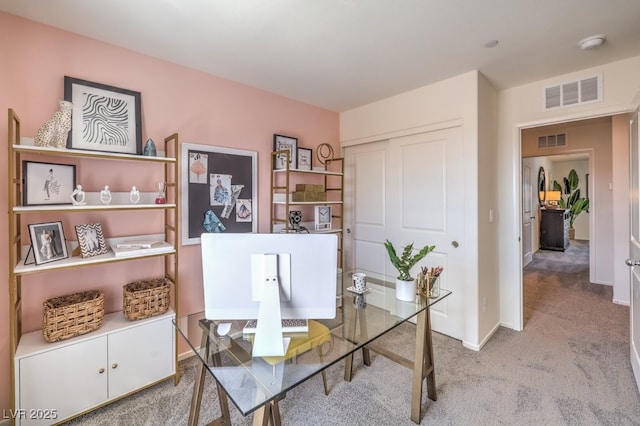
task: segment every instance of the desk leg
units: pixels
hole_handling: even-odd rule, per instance
[[[422,384],[425,377],[427,381],[427,396],[433,401],[437,400],[435,380],[435,372],[433,362],[433,351],[430,318],[430,311],[427,309],[417,314],[416,337],[416,344],[414,362],[411,417],[412,421],[418,424],[420,423],[421,415]]]
[[[199,361],[195,378],[191,404],[188,422],[188,426],[196,426],[198,423],[206,374],[206,369],[205,362]],[[219,383],[216,380],[218,399],[221,411],[221,416],[208,424],[210,425],[221,426],[226,425],[230,425],[230,415],[226,393]],[[201,342],[201,348],[205,348],[204,358],[208,360],[210,349],[210,338],[208,332],[204,331]],[[212,355],[214,362],[219,364],[219,354],[216,353]]]
[[[356,314],[353,319],[353,330],[351,336],[352,341],[356,341],[356,330],[359,322],[360,328],[360,334],[361,338],[366,339],[368,334],[364,310],[358,309]],[[351,382],[353,370],[353,354],[349,354],[345,359],[345,367],[344,380]],[[371,366],[370,351],[368,347],[362,347],[363,363],[367,366]]]

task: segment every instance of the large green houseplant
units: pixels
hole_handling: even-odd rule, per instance
[[[579,182],[579,178],[575,169],[571,169],[568,176],[563,179],[563,185],[554,180],[553,187],[553,191],[561,191],[562,195],[561,199],[557,202],[560,208],[569,210],[569,220],[570,234],[573,239],[575,232],[573,225],[575,220],[581,213],[589,210],[589,199],[581,196],[580,188],[578,188]]]
[[[404,247],[401,255],[399,256],[391,242],[387,239],[384,244],[389,256],[390,261],[399,273],[396,280],[396,299],[408,301],[414,300],[416,292],[416,285],[415,280],[411,275],[411,268],[414,266],[428,254],[435,249],[435,245],[430,246],[428,245],[419,250],[417,253],[414,253],[413,242]]]

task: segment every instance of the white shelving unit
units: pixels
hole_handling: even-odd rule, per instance
[[[12,419],[13,424],[31,424],[31,420],[40,420],[34,424],[49,424],[79,415],[163,380],[173,378],[176,384],[179,378],[177,371],[177,337],[172,322],[178,314],[178,234],[179,216],[177,198],[178,166],[178,134],[165,138],[164,157],[156,157],[82,150],[49,148],[20,144],[20,120],[13,110],[9,108],[8,119],[9,269],[9,310],[11,370],[11,409],[18,413],[26,413],[26,417]],[[174,308],[165,314],[134,322],[126,320],[122,312],[107,313],[103,326],[96,331],[60,342],[46,343],[41,330],[22,335],[22,277],[29,274],[44,274],[64,268],[84,268],[118,262],[131,262],[152,257],[163,257],[163,274],[172,284],[171,301]],[[131,204],[126,193],[114,193],[113,204],[105,205],[99,204],[99,193],[86,193],[87,204],[79,206],[67,205],[22,206],[24,183],[22,164],[24,154],[30,161],[38,156],[89,159],[119,162],[151,163],[163,168],[166,187],[166,204],[154,204],[154,194],[143,193],[139,204]],[[112,251],[102,255],[86,258],[74,253],[72,245],[68,244],[69,258],[38,265],[26,263],[29,238],[23,238],[23,218],[28,215],[55,212],[64,217],[81,212],[93,212],[103,217],[120,211],[163,212],[163,229],[153,238],[164,242],[158,250],[117,258]],[[56,418],[29,419],[29,409],[56,409]],[[77,395],[69,395],[55,386],[55,377],[64,378],[65,389],[77,389]],[[73,374],[77,368],[85,369],[81,373]],[[29,285],[40,285],[31,281]]]

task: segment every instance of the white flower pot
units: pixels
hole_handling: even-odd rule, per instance
[[[416,283],[415,279],[409,281],[405,281],[396,279],[396,299],[404,301],[414,301],[416,296]]]

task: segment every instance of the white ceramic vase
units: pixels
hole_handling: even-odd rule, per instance
[[[396,299],[403,301],[414,301],[416,296],[416,283],[415,279],[409,281],[405,281],[396,279]]]

